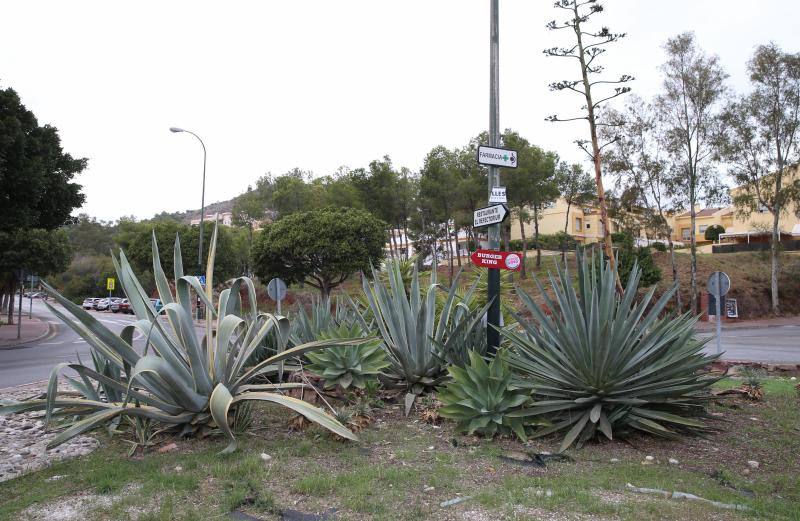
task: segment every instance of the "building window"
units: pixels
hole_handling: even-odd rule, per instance
[[[708,226],[709,225],[700,225],[699,228],[699,232],[700,234],[704,234]]]
[[[586,223],[586,229],[591,229],[591,225],[590,223]]]
[[[577,217],[575,219],[575,231],[580,232],[582,231],[582,219]]]
[[[691,229],[689,228],[683,228],[681,231],[681,235],[683,240],[690,240],[691,233]]]

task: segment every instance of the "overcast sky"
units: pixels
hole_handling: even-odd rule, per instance
[[[41,122],[58,126],[66,152],[89,159],[89,168],[78,178],[88,199],[82,211],[106,220],[129,214],[145,219],[159,212],[199,208],[203,150],[191,135],[169,133],[170,125],[198,132],[208,146],[207,203],[233,197],[266,172],[281,174],[296,166],[326,176],[342,165],[356,168],[388,153],[396,165],[418,170],[426,153],[435,145],[460,146],[488,127],[488,0],[308,0],[245,2],[155,1],[119,2],[0,0],[4,28],[0,32],[0,87],[13,87]],[[773,40],[788,51],[799,51],[800,0],[609,0],[597,21],[629,36],[606,53],[604,63],[612,77],[624,72],[635,76],[634,92],[648,99],[660,89],[659,66],[664,60],[662,42],[682,31],[693,30],[705,51],[719,55],[735,90],[748,89],[745,64],[756,45]],[[558,44],[566,34],[547,32],[545,22],[562,15],[549,0],[500,0],[500,128],[513,128],[533,142],[571,160],[583,159],[572,140],[588,133],[584,125],[545,123],[544,116],[556,112],[567,114],[581,106],[576,94],[548,92],[548,82],[575,76],[574,63],[542,56],[542,48]]]

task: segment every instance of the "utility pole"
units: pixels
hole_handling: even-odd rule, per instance
[[[498,147],[500,143],[499,124],[499,0],[490,0],[490,97],[489,146]],[[500,334],[498,329],[500,322],[500,271],[496,268],[490,268],[488,278],[488,298],[491,302],[488,312],[487,321],[487,344],[489,353],[494,354],[499,346],[500,342]],[[500,224],[495,224],[488,227],[488,250],[500,250]],[[497,166],[489,166],[488,177],[488,197],[492,196],[492,188],[499,186],[499,170]]]

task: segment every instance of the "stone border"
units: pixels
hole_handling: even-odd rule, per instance
[[[56,327],[48,321],[46,321],[39,317],[34,317],[32,318],[47,325],[47,330],[42,334],[34,338],[20,341],[12,345],[4,346],[0,345],[0,350],[9,350],[29,347],[28,344],[48,339],[56,334]]]

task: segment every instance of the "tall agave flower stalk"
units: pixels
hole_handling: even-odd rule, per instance
[[[50,427],[55,418],[78,419],[72,422],[47,445],[54,447],[81,433],[122,416],[146,418],[177,427],[185,434],[220,430],[230,442],[223,452],[235,451],[236,442],[228,420],[229,409],[245,402],[260,401],[276,403],[289,408],[344,438],[356,439],[355,435],[327,413],[301,400],[280,394],[282,390],[303,384],[255,384],[256,377],[277,372],[282,361],[332,345],[357,345],[369,339],[313,341],[286,350],[290,327],[288,319],[257,311],[255,287],[248,277],[237,278],[229,288],[222,291],[215,306],[212,293],[217,230],[215,226],[208,258],[205,290],[196,277],[184,275],[179,238],[174,245],[174,294],[162,268],[154,234],[153,239],[153,273],[163,309],[157,314],[122,251],[114,261],[118,277],[138,320],[117,335],[81,308],[45,285],[65,312],[47,303],[49,309],[90,344],[97,368],[100,359],[104,368],[102,373],[78,363],[59,364],[52,370],[45,400],[31,400],[0,407],[0,415],[44,409],[46,422]],[[278,354],[246,368],[244,363],[270,333],[278,337]],[[59,395],[57,387],[60,372],[68,368],[77,373],[81,380],[67,380],[85,396],[80,399]],[[204,338],[198,339],[192,317],[192,301],[200,297],[208,311]],[[144,352],[140,354],[134,347],[133,336],[137,328],[145,338]],[[241,290],[247,291],[249,308],[243,308]],[[73,316],[77,321],[68,320],[64,312]],[[166,325],[158,318],[166,314]]]
[[[521,418],[546,417],[552,422],[552,426],[536,431],[535,437],[566,430],[560,451],[600,435],[610,439],[615,435],[638,431],[672,439],[683,433],[702,433],[708,430],[700,418],[705,416],[709,387],[719,379],[711,377],[704,369],[717,356],[707,356],[701,351],[706,341],[694,338],[695,317],[688,315],[658,317],[676,290],[674,286],[653,303],[654,287],[637,303],[637,290],[641,272],[638,266],[634,266],[622,296],[615,291],[615,274],[607,263],[591,262],[579,255],[575,285],[566,267],[558,266],[557,278],[550,275],[554,298],[550,298],[538,282],[541,295],[549,314],[523,291],[518,289],[521,299],[535,319],[531,323],[517,317],[524,330],[507,329],[504,334],[513,344],[507,360],[518,376],[517,384],[532,386],[536,400],[529,408],[509,414]]]

